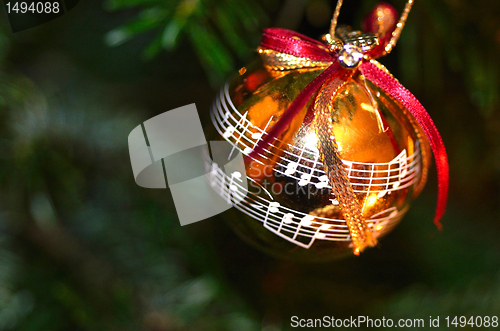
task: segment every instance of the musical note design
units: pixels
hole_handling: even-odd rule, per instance
[[[244,173],[226,175],[217,165],[212,163],[210,169],[214,173],[210,175],[211,184],[220,191],[220,195],[225,198],[232,194],[242,197],[233,206],[255,220],[262,222],[264,227],[288,241],[307,249],[317,240],[342,241],[351,241],[349,231],[343,219],[338,219],[314,216],[287,207],[273,200],[273,196],[257,185],[251,186],[247,192],[241,192],[237,181],[248,180]],[[389,162],[367,163],[342,160],[352,186],[355,193],[378,197],[382,197],[415,184],[421,178],[421,153],[418,140],[415,145],[415,149],[410,156],[405,149]],[[221,91],[220,97],[216,99],[211,115],[213,123],[220,135],[233,145],[232,155],[235,149],[240,149],[247,155],[263,137],[270,123],[271,118],[264,130],[252,125],[247,117],[247,113],[241,114],[230,101],[227,85],[225,91]],[[328,179],[319,161],[319,153],[312,148],[300,147],[288,144],[283,155],[266,154],[263,158],[277,156],[277,169],[282,169],[285,175],[295,178],[301,187],[312,183],[317,189],[329,188]],[[392,229],[407,211],[407,206],[401,210],[391,207],[371,216],[366,221],[377,237]],[[333,205],[339,205],[339,201],[334,197],[330,200]],[[268,153],[276,153],[269,150]]]
[[[293,223],[293,219],[294,215],[293,213],[288,213],[284,214],[277,230],[277,232],[281,232],[281,230],[284,224],[291,224]]]
[[[317,233],[315,234],[315,238],[320,239],[326,239],[327,234],[324,231],[331,229],[331,225],[329,224],[322,224],[318,229]]]
[[[318,178],[319,180],[319,182],[315,183],[316,188],[319,189],[325,188],[328,187],[328,177],[327,175],[323,175]]]
[[[226,176],[223,174],[221,177],[221,182],[219,186],[220,190],[219,196],[220,195],[222,197],[226,197],[226,184],[225,186],[226,180]]]
[[[377,179],[385,180],[384,188],[378,191],[377,196],[380,198],[393,191],[398,189],[404,181],[406,177],[410,174],[408,170],[408,160],[407,156],[406,149],[405,149],[385,166],[388,168],[378,172],[381,174],[385,174],[387,176]],[[393,175],[394,172],[397,175]]]
[[[305,226],[309,226],[311,225],[313,220],[314,220],[314,216],[310,215],[306,215],[301,219],[300,224],[301,225]]]
[[[315,238],[323,238],[327,236],[318,235],[321,227],[315,227],[314,216],[306,215],[300,219],[300,222],[294,221],[295,215],[289,212],[290,213],[283,213],[283,216],[278,221],[277,219],[273,222],[270,221],[269,214],[268,214],[263,226],[283,238],[295,244],[304,248],[309,248],[314,242]],[[272,208],[271,205],[268,210]]]
[[[315,158],[314,156],[313,164],[310,168],[310,172],[309,173],[305,173],[301,175],[300,180],[298,183],[299,186],[304,186],[310,183],[314,173],[316,170],[316,166],[318,162],[319,158],[319,153],[315,153]]]
[[[408,187],[414,184],[419,180],[421,173],[419,163],[421,159],[419,144],[417,142],[416,151],[408,157],[405,149],[391,161],[384,163],[365,163],[342,160],[352,186],[355,193],[377,193],[379,197],[383,197],[385,194]],[[298,150],[297,154],[291,153],[286,153],[297,157],[299,162],[290,162],[286,157],[281,157],[281,160],[286,162],[278,163],[286,169],[282,173],[299,180],[300,185],[306,185],[312,183],[318,188],[330,188],[329,183],[325,181],[325,173],[321,166],[314,171],[313,168],[305,165],[314,161],[316,154],[312,157],[304,157],[303,149],[295,148]]]
[[[339,201],[336,199],[328,199],[331,201],[332,205],[339,205]]]
[[[286,240],[306,249],[311,247],[315,240],[346,241],[350,240],[349,232],[343,219],[326,218],[308,215],[281,205],[279,202],[270,200],[249,191],[247,196],[241,198],[238,203],[233,206],[253,218],[262,222],[265,228],[280,236]],[[388,231],[399,221],[408,208],[398,211],[395,207],[391,207],[374,215],[366,221],[373,230],[378,237]],[[241,173],[241,178],[238,178],[238,174],[234,173],[229,176],[224,173],[222,169],[216,168],[216,185],[224,191],[223,196],[226,198],[228,193],[241,194],[240,190],[233,191],[236,180],[242,180],[246,177]],[[338,203],[337,199],[331,199],[333,205]],[[231,184],[231,178],[233,179],[233,183]]]
[[[217,129],[222,136],[227,139],[233,135],[236,130],[234,126],[229,123],[229,118],[235,119],[230,115],[230,112],[225,102],[225,96],[222,90],[221,90],[219,95],[217,95],[215,100],[213,109],[217,109],[217,111],[211,112],[211,117],[214,124],[218,122]],[[219,131],[219,127],[224,128],[223,133]],[[225,123],[228,123],[226,128]]]
[[[285,224],[289,224],[293,223],[293,220],[294,214],[290,213],[288,213],[283,216],[282,220]]]
[[[321,223],[315,222],[315,217],[311,215],[305,215],[301,220],[298,227],[293,239],[295,239],[299,233],[302,227],[310,228],[315,232],[312,234],[312,238],[310,241],[307,245],[300,245],[305,248],[309,248],[313,243],[315,239],[322,239],[326,238],[326,233],[320,232],[322,230],[326,230],[330,228],[330,226],[325,224],[318,226]]]
[[[279,212],[279,209],[280,203],[276,202],[270,202],[267,210],[265,220],[264,218],[264,223],[266,223],[269,216],[269,213],[275,213]]]
[[[296,171],[298,166],[298,162],[289,162],[286,167],[285,174],[289,176],[293,175]]]
[[[213,188],[214,187],[217,185],[216,178],[216,172],[218,168],[219,168],[217,163],[213,162],[210,166],[209,177],[210,184]]]
[[[247,113],[241,115],[236,109],[229,98],[228,85],[226,84],[225,88],[221,90],[220,94],[216,98],[210,114],[213,123],[217,131],[228,141],[234,146],[230,153],[228,158],[229,160],[236,149],[242,149],[244,153],[251,151],[245,142],[252,142],[245,134],[250,133],[252,137],[258,139],[257,135],[259,132],[253,134],[250,129],[255,128],[247,118]],[[234,115],[239,115],[239,119],[235,119]],[[231,124],[232,121],[235,124]],[[261,129],[257,128],[255,129],[259,130]]]
[[[239,125],[242,129],[242,132],[238,132],[238,137],[228,157],[228,161],[230,159],[235,149],[239,146],[243,136],[244,136],[245,131],[249,131],[248,127],[253,127],[253,126],[250,121],[248,121],[246,117],[247,117],[248,112],[245,112],[245,113],[238,122],[235,128],[235,131]],[[247,124],[244,124],[246,120]]]
[[[224,130],[223,136],[226,140],[227,139],[233,135],[236,129],[236,128],[230,125],[229,125],[225,131]]]
[[[298,183],[299,186],[304,186],[310,183],[312,176],[311,174],[303,174],[302,176],[301,174],[300,181]]]
[[[242,115],[235,107],[229,97],[228,84],[223,88],[215,101],[210,114],[213,123],[217,131],[228,141],[234,146],[228,158],[229,160],[236,149],[247,155],[251,152],[262,138],[271,122],[274,117],[270,117],[264,129],[255,126],[248,120],[247,116],[248,112],[246,112]],[[230,124],[231,120],[234,124]]]
[[[394,161],[398,163],[399,176],[397,182],[393,184],[393,188],[398,188],[401,184],[404,178],[408,172],[407,165],[407,160],[406,149],[404,149],[398,156]]]
[[[292,161],[288,163],[286,167],[285,174],[289,176],[293,175],[296,171],[299,164],[301,160],[304,160],[303,156],[305,151],[305,145],[301,148],[300,153],[298,156],[298,160],[294,162]]]
[[[255,147],[262,138],[268,127],[273,118],[272,116],[267,123],[264,129],[260,132],[258,132],[258,131],[251,134],[251,138],[255,141],[252,148],[248,147],[245,148],[243,152],[246,155],[248,155]]]
[[[221,124],[226,123],[230,124],[229,123],[228,118],[229,120],[230,112],[224,104],[224,106],[225,110],[220,112],[223,113],[222,118],[222,119],[220,122]],[[218,105],[218,104],[223,105],[222,100],[221,102],[221,97],[224,98],[224,96],[223,91],[220,91],[220,94],[216,96],[215,104]],[[219,112],[219,119],[221,114]]]
[[[236,171],[231,174],[231,179],[229,187],[231,191],[237,191],[238,189],[239,188],[235,185],[234,184],[234,179],[236,178],[240,180],[241,182],[241,178],[242,174],[240,172]]]
[[[346,170],[348,178],[350,178],[351,180],[353,167],[354,162],[346,160],[342,160],[342,163],[348,167]]]
[[[235,199],[232,201],[236,201],[236,199],[234,197],[234,196],[238,190],[238,186],[236,185],[235,184],[235,179],[241,181],[242,174],[240,172],[236,171],[234,171],[231,175],[230,180],[228,184],[229,191],[227,193],[227,202],[230,203],[232,202],[231,199],[232,196]]]

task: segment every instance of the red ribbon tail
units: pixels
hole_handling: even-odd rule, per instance
[[[370,62],[365,62],[359,67],[365,78],[371,81],[406,107],[415,118],[420,125],[427,137],[431,146],[436,163],[438,182],[438,198],[434,222],[440,231],[442,227],[440,220],[444,213],[446,208],[448,194],[449,180],[449,168],[447,154],[441,137],[436,127],[428,113],[418,100],[403,86],[393,77]]]

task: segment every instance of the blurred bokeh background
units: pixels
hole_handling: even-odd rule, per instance
[[[0,11],[0,330],[195,330],[274,331],[290,329],[290,317],[313,318],[367,315],[373,318],[425,318],[441,316],[442,329],[445,316],[500,316],[500,59],[500,1],[417,0],[396,50],[381,60],[424,104],[440,130],[448,150],[451,174],[449,204],[441,233],[432,224],[436,198],[435,170],[421,196],[416,200],[401,224],[375,247],[360,255],[324,264],[305,264],[271,258],[240,240],[219,217],[183,227],[179,225],[169,191],[143,189],[134,183],[127,147],[127,134],[143,121],[162,112],[194,102],[205,121],[213,97],[224,80],[255,55],[262,27],[284,26],[315,38],[328,31],[334,0],[108,0],[100,1],[82,0],[72,11],[46,24],[12,34],[4,7]],[[372,0],[346,0],[339,21],[359,29],[361,19],[376,3]],[[405,1],[394,0],[393,5],[401,11]]]

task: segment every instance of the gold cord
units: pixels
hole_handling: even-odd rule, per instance
[[[354,247],[354,254],[358,255],[362,251],[368,246],[375,246],[377,242],[373,236],[370,229],[365,222],[359,202],[352,188],[345,168],[339,154],[337,143],[334,136],[332,118],[333,100],[337,95],[338,90],[343,86],[347,80],[342,80],[335,78],[320,91],[314,103],[315,116],[313,124],[318,138],[318,147],[323,165],[327,174],[334,198],[338,201],[345,220],[349,230]]]
[[[329,31],[331,39],[333,39],[335,36],[335,31],[337,26],[337,22],[341,7],[343,3],[343,0],[338,0],[337,2],[336,9],[335,9],[333,17],[331,21],[330,32]]]
[[[414,0],[408,0],[406,4],[403,12],[396,26],[396,29],[392,32],[392,36],[388,44],[386,45],[385,50],[385,54],[391,53],[390,52],[397,42],[404,27],[410,11],[412,7]]]

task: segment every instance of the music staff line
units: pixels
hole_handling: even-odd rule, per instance
[[[237,194],[241,197],[251,195],[255,198],[251,198],[252,204],[260,208],[269,205],[274,202],[261,197],[252,192],[247,191],[246,192],[242,186],[236,183],[237,184],[233,184],[238,187],[238,190],[230,192],[227,188],[227,185],[224,185],[225,181],[224,177],[228,176],[218,167],[216,176],[211,179],[217,179],[219,180],[213,183],[221,183],[217,187],[223,195],[223,198],[227,199],[229,193]],[[320,217],[319,216],[314,218],[316,218],[321,220],[334,222],[338,222],[340,224],[334,226],[345,227],[347,230],[347,226],[344,220],[340,220],[328,218]],[[293,212],[300,215],[301,217],[309,215],[283,206],[279,206],[283,209],[288,212]],[[318,224],[323,224],[325,223],[318,222]],[[258,200],[264,201],[260,203]]]
[[[403,189],[412,185],[418,180],[418,175],[420,171],[418,164],[420,160],[419,153],[417,153],[417,159],[408,158],[407,160],[413,160],[405,166],[401,168],[378,169],[389,163],[373,163],[369,165],[373,168],[369,170],[356,168],[357,163],[345,161],[343,162],[349,164],[346,170],[356,193],[385,193]],[[293,174],[277,169],[273,170],[279,173],[286,175],[299,181],[299,185],[303,186],[310,183],[314,185],[318,188],[331,188],[328,184],[326,176],[323,169],[313,168],[309,167],[301,163],[296,162],[300,168],[309,169],[310,173],[302,172],[298,169],[294,169]],[[366,173],[370,175],[361,177],[352,175],[352,173]],[[378,173],[383,174],[391,174],[396,172],[396,174],[383,177],[377,176]],[[294,176],[295,172],[303,175],[300,177]],[[367,184],[361,181],[368,180],[371,182]],[[304,159],[307,163],[311,160]],[[407,173],[403,177],[401,173]],[[373,189],[373,187],[378,187],[378,189]],[[399,179],[394,181],[391,179]],[[391,163],[396,165],[396,162]],[[319,173],[316,176],[315,172]],[[316,179],[316,182],[311,179]]]
[[[229,98],[228,92],[228,88],[226,85],[225,92],[228,97],[224,99],[230,104],[232,110],[236,113],[240,115],[240,120],[238,120],[232,116],[229,110],[226,105],[221,102],[219,96],[216,97],[216,103],[218,99],[223,106],[224,106],[225,112],[221,112],[221,110],[218,106],[217,109],[219,110],[218,115],[224,114],[225,119],[221,120],[220,124],[227,122],[227,118],[229,117],[235,121],[235,127],[239,125],[245,128],[242,132],[237,132],[241,135],[251,144],[254,145],[257,143],[244,135],[245,131],[251,134],[256,134],[248,129],[249,126],[258,130],[260,136],[268,134],[266,132],[258,127],[254,126],[251,122],[246,119],[247,112],[242,116],[234,106]],[[300,148],[290,144],[286,144],[291,148],[295,149],[299,149],[300,153],[307,151],[311,154],[317,154],[317,152],[306,148]],[[364,165],[368,166],[374,163],[360,162],[352,162],[360,166]],[[286,150],[283,151],[290,156],[298,157],[298,155]],[[377,163],[377,165],[389,165],[395,163],[392,161],[388,161],[390,162]],[[353,161],[342,160],[347,165]],[[409,160],[417,153],[407,158]],[[304,159],[310,162],[310,159],[306,158],[302,158]],[[218,130],[221,135],[224,135],[224,133]],[[248,148],[249,145],[241,144]],[[240,123],[242,120],[247,122],[245,123]],[[260,156],[267,158],[264,154]],[[282,140],[275,139],[279,142]],[[223,94],[221,90],[220,94]],[[213,124],[219,124],[217,122]],[[279,156],[275,154],[271,155]],[[289,160],[283,159],[287,161]]]
[[[216,177],[211,180],[221,189],[222,197],[231,201],[230,194],[238,194],[240,203],[233,205],[238,209],[252,217],[281,231],[291,233],[305,237],[329,240],[350,240],[349,233],[345,221],[313,216],[296,211],[280,205],[276,202],[269,201],[250,192],[255,198],[247,198],[250,202],[242,198],[248,194],[240,184],[233,185],[239,189],[231,189],[231,185],[225,185],[226,181],[224,177],[229,177],[218,167]],[[381,224],[383,230],[394,224],[401,218],[404,211],[399,212],[393,207],[372,216],[367,222],[371,227],[376,227]],[[335,222],[341,224],[326,224],[322,222],[313,221],[319,219],[326,221]],[[386,217],[374,218],[389,213],[391,213]],[[245,201],[248,205],[247,207],[241,202]],[[293,221],[298,218],[300,221]],[[263,202],[256,201],[261,199]],[[297,218],[296,214],[301,215]]]
[[[265,227],[280,235],[286,239],[293,242],[298,245],[308,248],[315,239],[321,239],[335,241],[350,241],[350,236],[348,230],[336,229],[331,229],[331,233],[323,235],[318,235],[321,226],[316,228],[310,226],[306,227],[300,222],[293,221],[293,216],[290,217],[290,223],[285,222],[287,215],[294,215],[289,212],[285,213],[280,211],[280,208],[286,209],[275,202],[269,202],[267,206],[252,199],[248,199],[253,202],[245,201],[246,204],[243,203],[233,204],[234,207],[250,216],[251,217],[260,221],[264,224]],[[304,245],[302,242],[295,240],[298,236],[310,239],[309,245]],[[226,194],[238,194],[240,193],[226,191]],[[292,237],[279,232],[282,231],[294,236]],[[287,211],[293,211],[287,208]]]
[[[223,128],[226,130],[217,130],[223,137],[225,132],[231,128],[235,129],[238,125],[244,128],[243,132],[237,132],[241,135],[249,142],[249,145],[242,144],[246,149],[250,145],[255,145],[256,142],[247,137],[245,133],[255,134],[255,132],[250,131],[247,127],[251,127],[259,131],[259,138],[268,133],[266,131],[269,121],[264,130],[261,129],[253,125],[246,117],[248,112],[245,112],[245,114],[241,115],[232,102],[229,95],[228,84],[226,84],[223,93],[222,89],[214,102],[215,106],[218,102],[226,110],[224,111],[219,107],[214,107],[219,111],[215,114],[221,122],[214,121],[214,124],[222,124],[226,121],[229,125],[229,127]],[[302,152],[307,150],[307,147],[305,150],[291,144],[287,144],[290,148],[297,149]],[[240,116],[239,120],[236,119],[228,108],[227,105],[228,103],[232,111]],[[371,165],[374,163],[360,162],[355,162],[355,164],[362,165]],[[298,155],[286,150],[283,150],[286,154],[297,157]],[[226,120],[230,117],[235,122],[234,127]],[[318,153],[318,150],[314,151],[309,149],[308,152],[314,155]],[[390,162],[378,163],[376,164],[385,165],[393,163],[391,160]],[[224,100],[227,104],[222,102],[220,95],[225,96]],[[351,161],[342,160],[346,164],[353,162]],[[275,141],[283,143],[283,142],[275,137]],[[261,157],[268,158],[266,155],[259,154]],[[266,152],[272,155],[279,156],[274,154],[266,150]],[[220,120],[220,116],[224,116],[224,119]],[[418,140],[416,144],[419,144]]]
[[[361,169],[356,167],[358,164],[347,161],[343,161],[346,166],[346,170],[352,186],[355,186],[354,191],[357,193],[378,193],[388,191],[388,192],[402,189],[412,185],[417,181],[420,170],[418,166],[420,159],[419,155],[415,158],[408,158],[405,166],[397,168],[390,168],[391,165],[397,164],[400,162],[384,163],[373,163],[365,165]],[[300,163],[301,159],[289,162],[297,164],[296,169],[293,170],[293,173],[285,171],[285,174],[290,177],[299,180],[303,179],[304,174],[311,177],[307,182],[317,186],[320,184],[322,188],[332,188],[328,184],[322,185],[325,180],[326,175],[323,169],[319,168],[312,168]],[[368,176],[357,176],[352,173],[363,174],[368,174]],[[311,172],[302,172],[297,169],[303,168]],[[299,177],[292,174],[296,173],[303,174]],[[307,162],[313,162],[307,159],[302,159]],[[379,175],[390,174],[389,176],[381,176]],[[372,169],[363,169],[368,166]],[[316,183],[311,179],[317,179]],[[371,189],[374,187],[378,187],[378,189]],[[363,183],[368,180],[370,183]],[[277,172],[284,173],[276,169]],[[399,184],[395,187],[391,185]],[[345,164],[349,162],[349,165]],[[361,187],[362,189],[356,188]]]
[[[249,145],[241,144],[246,147],[241,151],[243,152],[250,145],[255,145],[258,141],[252,140],[245,135],[245,133],[255,134],[255,132],[250,131],[247,127],[251,127],[257,130],[260,138],[264,135],[267,135],[266,129],[270,122],[268,122],[264,130],[261,129],[253,125],[246,117],[248,112],[242,115],[236,108],[232,102],[229,95],[229,88],[227,83],[224,89],[219,92],[215,99],[213,108],[215,108],[219,111],[216,114],[220,122],[214,121],[215,125],[222,124],[226,122],[230,125],[224,128],[222,125],[221,127],[225,129],[220,131],[217,125],[217,130],[223,137],[227,131],[234,133],[231,129],[241,126],[244,128],[243,132],[237,132],[241,135],[248,141]],[[294,145],[287,143],[288,147],[295,149],[299,149],[300,153],[307,151],[314,156],[320,152],[316,149],[315,151],[303,147],[302,149]],[[233,112],[239,115],[240,119],[238,121],[227,107],[228,104]],[[297,157],[298,155],[286,150],[283,150],[286,154]],[[356,164],[363,165],[370,165],[374,163],[355,162]],[[228,118],[230,118],[235,122],[234,126],[229,123]],[[267,150],[265,152],[274,156],[280,156]],[[225,112],[219,107],[214,107],[216,104],[219,104],[224,108]],[[275,137],[275,141],[281,143],[284,142],[276,138]],[[269,158],[265,155],[260,154],[261,157],[268,159]],[[342,160],[346,164],[353,162],[351,161]],[[384,163],[379,163],[382,165],[391,163],[392,161]],[[228,102],[223,104],[222,100]],[[274,145],[268,144],[272,147]],[[214,120],[213,116],[211,120]],[[220,118],[221,115],[223,119]],[[223,99],[221,99],[222,95]]]
[[[273,203],[268,201],[270,205],[259,204],[254,211],[251,209],[252,205],[237,204],[235,207],[250,216],[264,223],[264,226],[281,237],[305,248],[309,248],[316,239],[320,239],[334,241],[350,241],[348,230],[330,229],[329,232],[340,232],[345,234],[324,233],[331,226],[320,222],[311,222],[315,217],[308,215],[301,219],[301,223],[293,222],[293,213],[281,213],[282,217],[274,217],[279,211],[280,204],[273,206]],[[392,228],[403,215],[405,211],[397,213],[395,218],[392,214],[389,217],[373,220],[374,226],[377,231],[377,235],[381,235]],[[308,245],[296,240],[297,236],[304,238],[309,238],[310,241]],[[380,215],[392,210],[395,211],[395,207],[377,214]],[[290,217],[288,223],[292,223],[291,225],[285,224],[287,215]],[[305,220],[308,224],[304,225],[303,222],[305,217],[310,217],[310,220]],[[314,223],[321,224],[318,228],[310,225]],[[264,212],[260,209],[267,209],[266,215],[263,217]],[[280,232],[283,231],[294,236],[292,237]],[[269,211],[274,208],[273,214],[269,214]],[[307,227],[311,227],[310,231]],[[283,208],[289,210],[288,208]]]
[[[396,156],[392,161],[381,163],[370,163],[343,161],[347,167],[347,171],[352,184],[355,188],[356,193],[366,193],[370,192],[379,193],[386,193],[405,188],[414,184],[418,178],[420,157],[418,142],[417,143],[417,151],[402,162],[397,161],[400,155]],[[224,106],[225,113],[220,106],[214,107],[218,110],[210,114],[216,113],[218,120],[212,117],[215,126],[218,132],[226,138],[233,146],[233,148],[241,148],[238,144],[245,146],[243,150],[247,155],[251,148],[242,142],[242,138],[246,140],[251,144],[255,146],[263,135],[267,133],[259,128],[254,126],[246,118],[247,113],[241,115],[235,108],[229,100],[230,106],[235,113],[240,114],[240,120],[238,121],[233,117],[226,104],[222,103],[221,99],[218,94],[214,106],[217,104]],[[313,184],[320,188],[331,188],[328,184],[324,170],[310,167],[299,161],[303,160],[316,166],[318,156],[312,161],[308,158],[303,157],[306,148],[299,149],[298,147],[288,144],[292,148],[301,150],[299,155],[285,150],[288,155],[295,157],[298,161],[292,161],[280,155],[280,160],[288,162],[286,166],[281,163],[278,164],[287,169],[286,171],[274,170],[280,173],[296,179],[301,184]],[[245,131],[251,134],[252,138],[256,133],[249,130],[250,126],[260,131],[256,141],[251,140],[245,135]],[[243,132],[238,132],[239,136],[234,143],[227,138],[232,137],[238,125],[242,127]],[[405,166],[398,168],[391,168],[391,165],[404,163]],[[366,173],[370,175],[361,177],[352,175],[353,172],[359,174]],[[229,117],[238,123],[233,126],[230,125],[228,119]],[[227,84],[225,90],[226,97],[225,102],[229,99]],[[223,122],[227,122],[229,126],[221,131]],[[309,173],[299,171],[298,168],[309,170]],[[381,177],[377,176],[379,174],[388,174],[388,176]],[[369,180],[369,184],[357,181]],[[368,166],[372,166],[371,170],[363,169]],[[373,187],[380,187],[376,190],[369,190]],[[222,90],[219,95],[224,98]],[[307,151],[314,155],[314,151]],[[300,176],[293,176],[296,172]],[[295,168],[290,168],[291,163]],[[317,182],[312,181],[313,177]],[[323,166],[320,162],[318,166]],[[314,175],[316,171],[319,175]],[[400,175],[405,172],[405,176]],[[394,175],[389,175],[393,173],[397,173]],[[222,120],[220,116],[224,116]],[[230,131],[230,135],[226,134]]]

